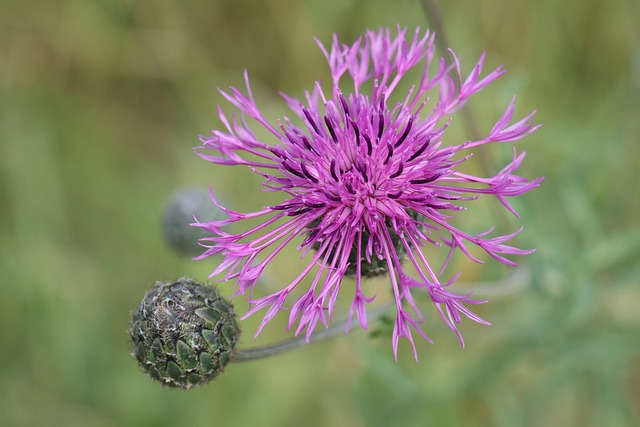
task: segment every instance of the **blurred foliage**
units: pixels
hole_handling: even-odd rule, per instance
[[[0,392],[0,424],[8,426],[205,426],[209,425],[310,426],[640,426],[640,203],[637,172],[640,145],[640,3],[631,0],[441,1],[442,12],[450,43],[468,68],[483,50],[488,52],[488,67],[503,64],[511,71],[470,104],[484,132],[516,93],[519,115],[538,107],[542,129],[518,146],[529,151],[522,172],[530,177],[546,175],[544,185],[515,202],[526,226],[517,243],[539,250],[524,260],[517,291],[494,297],[480,310],[495,326],[462,325],[468,345],[464,352],[440,321],[428,322],[428,332],[438,343],[419,345],[420,363],[414,363],[410,349],[402,344],[398,363],[394,362],[389,340],[356,333],[267,360],[229,366],[226,373],[207,387],[187,392],[162,388],[140,373],[129,353],[126,331],[129,314],[152,282],[188,274],[203,279],[213,267],[211,261],[180,260],[163,246],[159,226],[161,209],[171,192],[185,185],[212,185],[240,210],[256,209],[256,179],[238,169],[214,167],[191,154],[198,135],[218,125],[214,105],[224,101],[214,88],[242,84],[242,69],[250,71],[256,97],[274,117],[284,112],[277,90],[298,96],[329,71],[312,37],[328,43],[333,32],[350,41],[366,28],[397,25],[427,27],[419,1],[346,0],[314,1],[75,0],[33,1],[0,1]],[[482,281],[506,276],[507,271],[488,263],[482,266],[464,264],[466,281]],[[283,338],[283,321],[275,320],[256,343]],[[488,154],[496,164],[512,153],[510,145],[494,146]],[[249,346],[259,318],[243,321],[244,345]],[[292,266],[270,272],[276,281]]]

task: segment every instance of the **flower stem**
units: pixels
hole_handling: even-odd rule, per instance
[[[437,47],[440,51],[440,54],[444,56],[448,53],[447,48],[450,47],[444,27],[444,21],[440,12],[437,0],[421,0],[421,3],[424,9],[427,20],[435,32],[436,43]],[[466,128],[469,135],[472,139],[477,140],[479,139],[479,132],[473,114],[466,104],[461,111]],[[483,155],[483,165],[486,170],[492,170],[489,160]]]
[[[428,22],[435,32],[436,43],[441,55],[444,56],[449,52],[447,50],[450,46],[445,32],[444,23],[437,0],[419,0],[422,5]],[[474,115],[471,109],[468,105],[464,105],[460,111],[461,116],[469,137],[473,140],[479,140],[480,136]],[[479,150],[477,154],[481,163],[484,173],[490,175],[491,171],[495,169],[493,160],[484,150]],[[502,226],[506,228],[508,224],[508,219],[502,210],[494,209],[495,214]]]
[[[246,362],[265,358],[283,353],[300,347],[336,336],[342,333],[346,327],[348,320],[344,320],[314,334],[310,337],[308,343],[304,335],[299,336],[273,344],[238,350],[231,362]],[[474,290],[474,296],[505,296],[520,289],[525,286],[530,277],[530,275],[527,269],[522,269],[500,281],[481,283],[479,289]],[[373,309],[369,313],[370,318],[375,321],[381,318],[390,308],[396,306],[392,303],[389,303]]]
[[[231,362],[245,362],[264,358],[280,354],[303,346],[330,338],[343,333],[349,321],[346,319],[314,334],[307,341],[306,336],[301,335],[291,339],[268,345],[238,350]],[[373,321],[378,320],[394,304],[390,303],[371,310],[368,314]]]

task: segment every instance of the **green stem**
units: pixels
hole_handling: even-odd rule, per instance
[[[303,346],[330,338],[343,333],[349,320],[344,320],[331,326],[312,335],[307,343],[306,336],[303,335],[273,344],[246,349],[238,350],[231,362],[246,362],[265,358],[283,353]],[[530,275],[528,269],[520,269],[519,271],[501,280],[493,282],[479,283],[475,285],[474,296],[489,296],[496,297],[505,296],[517,291],[525,286],[530,279]],[[394,303],[389,303],[370,310],[368,317],[374,322],[380,319],[390,308],[394,306]],[[359,323],[354,323],[358,327]]]
[[[343,333],[349,320],[344,320],[332,325],[328,328],[311,335],[308,341],[304,335],[300,336],[273,344],[246,349],[238,350],[232,360],[234,362],[244,362],[256,360],[280,354],[303,346],[330,338]],[[369,319],[375,321],[379,319],[393,304],[392,303],[373,309],[369,313]],[[356,321],[354,325],[360,325]]]
[[[436,43],[441,55],[444,56],[448,53],[446,48],[450,47],[446,34],[443,20],[437,0],[420,0],[429,24],[435,32]],[[460,111],[461,116],[469,137],[473,140],[479,140],[480,136],[475,118],[469,105],[464,105]],[[481,163],[484,173],[490,177],[491,171],[495,170],[494,162],[484,150],[478,150],[477,155]],[[500,222],[503,228],[508,228],[509,221],[503,210],[499,209],[493,208],[494,213]]]
[[[437,47],[443,57],[448,53],[446,48],[450,46],[444,27],[444,22],[438,5],[437,0],[420,0],[425,12],[427,20],[435,33]],[[465,126],[470,137],[475,140],[479,139],[479,132],[473,114],[466,104],[462,109],[463,119]],[[492,170],[489,160],[484,155],[483,164],[486,170]]]

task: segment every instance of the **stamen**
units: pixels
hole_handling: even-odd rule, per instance
[[[336,163],[335,159],[331,161],[331,163],[330,172],[334,180],[337,182],[339,181],[336,170]]]
[[[366,173],[366,168],[364,164],[359,160],[355,163],[355,166],[358,171],[359,171],[363,178],[365,182],[369,182],[368,177]]]
[[[386,166],[388,163],[393,154],[393,147],[390,145],[392,144],[387,144],[388,151],[387,156],[383,164],[384,165]]]
[[[301,137],[304,144],[306,148],[318,155],[320,155],[310,143],[306,135],[302,135]]]
[[[320,132],[315,122],[312,118],[310,112],[304,107],[302,107],[302,110],[309,123],[313,128],[315,132],[319,135],[320,135]]]
[[[348,105],[342,93],[340,93],[339,98],[342,105],[345,116],[349,117],[350,115]]]
[[[354,131],[356,144],[359,148],[360,144],[360,136],[359,129],[357,125],[354,120],[350,120],[350,122]]]
[[[398,177],[403,171],[404,165],[403,167],[403,163],[400,163],[398,168],[396,172],[395,172],[391,175],[390,176],[391,179]]]
[[[299,177],[305,179],[305,175],[304,175],[300,172],[296,170],[290,165],[289,165],[287,161],[283,161],[281,164],[285,167],[286,170]]]
[[[299,165],[301,165],[301,169],[305,176],[311,180],[312,182],[317,183],[319,182],[308,170],[304,162]]]
[[[287,159],[287,154],[284,150],[277,146],[272,146],[268,147],[268,149],[269,151],[278,157],[282,158],[283,160],[286,159]]]
[[[356,193],[352,186],[351,182],[347,181],[344,185],[348,192],[352,194],[356,194]]]
[[[413,117],[411,117],[408,122],[406,127],[402,135],[399,139],[394,146],[396,148],[403,143],[406,138],[408,135],[412,127],[413,121]]]
[[[283,125],[280,126],[280,127],[284,132],[285,136],[290,143],[295,146],[299,146],[299,142],[295,139],[293,134],[285,129]]]
[[[419,179],[409,180],[409,183],[414,184],[423,184],[428,183],[434,181],[439,178],[442,174],[443,173],[437,173],[427,178]]]
[[[285,210],[293,206],[295,206],[291,203],[283,203],[283,204],[272,206],[271,209],[276,210]]]
[[[330,133],[332,140],[333,138],[334,143],[338,144],[338,140],[337,140],[335,132],[330,120],[329,116],[325,116],[324,119],[326,125]]]
[[[419,156],[426,150],[429,145],[431,141],[431,138],[428,138],[426,142],[422,145],[420,149],[413,154],[408,160],[408,161],[412,161],[413,160]]]
[[[370,156],[371,156],[372,152],[372,144],[370,138],[368,137],[369,136],[365,134],[363,135],[367,144],[367,155]]]
[[[305,207],[293,212],[288,212],[287,215],[290,216],[295,216],[303,214],[308,212],[312,210],[314,208],[309,207]]]
[[[308,203],[309,202],[305,203],[306,206],[312,208],[316,209],[324,207],[326,205],[324,202]]]

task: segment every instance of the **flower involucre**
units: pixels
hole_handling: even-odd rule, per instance
[[[496,260],[508,265],[516,265],[506,255],[524,255],[533,252],[505,245],[516,233],[488,238],[488,232],[471,235],[450,224],[451,213],[465,209],[458,202],[473,200],[482,195],[492,195],[516,216],[506,197],[520,195],[539,185],[543,178],[529,180],[515,174],[526,153],[514,154],[512,161],[494,176],[480,177],[457,171],[458,166],[471,156],[470,149],[484,144],[519,140],[539,128],[531,123],[535,111],[513,124],[514,99],[486,137],[453,145],[443,144],[443,135],[453,115],[474,94],[506,72],[500,67],[482,78],[484,53],[464,81],[454,52],[450,64],[443,57],[434,62],[434,35],[427,32],[406,38],[406,29],[399,28],[396,37],[387,29],[368,32],[351,45],[341,44],[335,35],[330,51],[318,43],[329,63],[332,78],[331,93],[324,93],[318,81],[304,102],[282,95],[301,126],[285,116],[275,124],[269,123],[256,105],[245,72],[246,94],[234,88],[221,94],[241,112],[229,119],[218,106],[218,114],[226,130],[212,130],[213,136],[203,136],[196,152],[209,162],[225,165],[245,165],[264,178],[264,188],[282,193],[284,202],[252,213],[239,213],[222,207],[229,219],[194,224],[214,234],[200,241],[207,249],[198,259],[220,254],[225,258],[211,276],[226,272],[224,280],[236,279],[236,295],[246,295],[251,305],[246,317],[264,308],[268,309],[257,333],[285,306],[288,295],[308,277],[311,285],[289,308],[289,329],[297,323],[296,334],[305,329],[308,338],[320,320],[327,327],[345,278],[355,275],[355,291],[349,318],[355,314],[361,325],[367,327],[367,306],[374,298],[366,296],[363,278],[389,273],[397,311],[392,341],[395,354],[400,336],[408,339],[416,352],[411,329],[430,341],[419,326],[424,320],[411,294],[416,289],[426,290],[447,326],[464,342],[456,326],[463,315],[479,323],[489,324],[465,306],[485,302],[449,292],[446,288],[456,277],[444,283],[420,249],[426,245],[450,247],[450,254],[458,249],[475,261],[482,263],[467,250],[468,243],[479,247]],[[252,291],[263,270],[282,249],[299,236],[303,239],[299,249],[309,263],[289,285],[271,295],[253,300]],[[393,93],[407,72],[416,66],[421,76],[404,96]],[[226,232],[221,227],[248,219],[262,221],[259,225],[237,234]],[[251,119],[274,135],[272,144],[259,140],[246,122]],[[403,259],[415,268],[417,279],[404,274]],[[348,78],[354,86],[349,93],[342,91]]]

